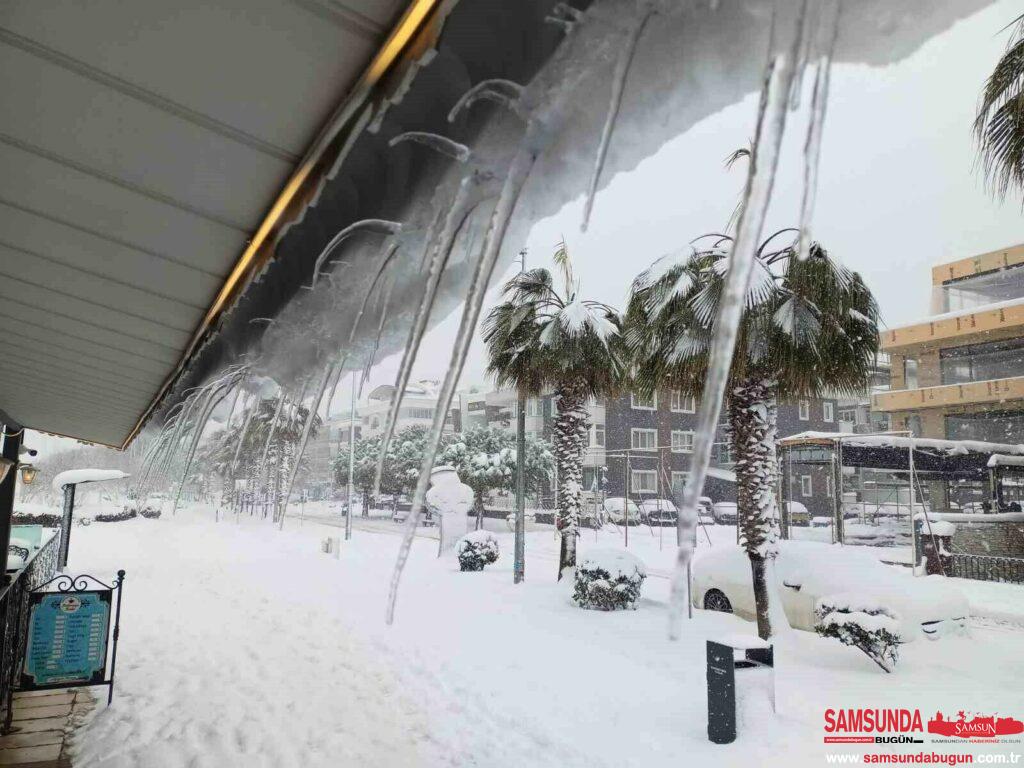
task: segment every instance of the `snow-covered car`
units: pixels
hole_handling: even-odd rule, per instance
[[[713,504],[712,515],[716,523],[723,524],[736,524],[738,517],[737,504],[733,502],[717,502]]]
[[[775,565],[777,589],[790,626],[813,632],[819,600],[854,593],[861,599],[883,606],[898,616],[904,636],[910,640],[921,634],[934,638],[965,627],[969,613],[968,602],[959,591],[941,576],[914,577],[909,570],[884,565],[872,555],[845,547],[814,542],[786,540],[781,542]],[[729,545],[715,547],[705,551],[694,562],[692,599],[695,607],[734,613],[747,620],[756,619],[749,558],[741,547]]]
[[[636,503],[622,497],[609,497],[604,500],[603,507],[605,518],[617,524],[625,523],[628,514],[628,524],[638,524],[640,521],[640,510]],[[628,509],[628,513],[623,511]]]
[[[811,516],[806,506],[802,503],[797,501],[786,502],[786,507],[789,514],[790,525],[805,526],[810,525]]]
[[[674,525],[677,519],[678,513],[677,508],[673,501],[669,499],[659,498],[648,498],[642,500],[638,505],[640,510],[642,519],[650,525]]]

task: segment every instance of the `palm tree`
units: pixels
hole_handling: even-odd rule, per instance
[[[778,514],[774,488],[776,480],[776,397],[817,397],[827,392],[855,394],[865,390],[878,346],[878,307],[859,275],[832,260],[818,243],[811,243],[808,259],[796,258],[797,238],[784,247],[772,250],[774,241],[793,230],[781,230],[759,247],[740,325],[724,404],[736,466],[738,511],[742,542],[750,559],[760,635],[765,638],[772,634],[768,571],[777,548]],[[636,388],[645,394],[665,385],[699,398],[707,372],[713,327],[729,264],[730,236],[719,235],[710,247],[660,259],[634,281],[625,320],[624,341],[632,361]]]
[[[975,134],[984,171],[997,196],[1003,199],[1011,186],[1019,190],[1024,188],[1024,14],[1008,24],[1013,29],[1006,51],[987,80],[982,95],[974,126]]]
[[[582,459],[589,427],[588,399],[616,393],[623,371],[613,342],[620,329],[619,315],[608,306],[581,298],[579,282],[574,277],[568,251],[564,242],[559,245],[553,257],[562,277],[560,288],[549,270],[540,268],[522,272],[503,287],[504,301],[493,309],[485,322],[484,339],[488,349],[489,370],[499,386],[515,387],[522,396],[537,396],[552,389],[556,395],[558,412],[554,425],[554,449],[559,481],[557,523],[562,538],[558,575],[561,579],[564,569],[575,567],[582,489]]]

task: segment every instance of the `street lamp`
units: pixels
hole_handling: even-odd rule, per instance
[[[29,463],[24,464],[20,464],[21,478],[23,484],[27,485],[31,485],[34,481],[38,472],[38,468]]]

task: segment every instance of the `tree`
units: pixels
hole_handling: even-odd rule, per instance
[[[1024,189],[1024,15],[1020,15],[1007,26],[1013,28],[1006,51],[985,83],[974,126],[974,130],[983,169],[997,196],[1004,199],[1010,187]]]
[[[439,464],[454,467],[461,481],[474,490],[474,503],[477,513],[477,528],[481,527],[486,496],[493,490],[510,490],[515,486],[516,468],[516,436],[509,431],[491,427],[475,427],[455,436],[440,455]],[[554,469],[554,458],[547,442],[527,438],[525,470],[526,488],[528,493],[537,493],[551,476]]]
[[[398,432],[389,444],[385,459],[381,482],[381,491],[394,497],[397,504],[397,497],[412,490],[418,478],[420,465],[426,446],[427,429],[420,426],[410,426]],[[376,437],[357,438],[355,445],[354,485],[359,488],[364,500],[368,500],[374,484],[377,458],[379,454],[381,439]],[[349,449],[348,444],[343,444],[333,462],[336,482],[344,486],[348,481]],[[364,502],[364,515],[369,506]]]
[[[588,399],[615,394],[623,374],[615,343],[620,325],[618,314],[606,305],[582,298],[565,243],[560,244],[553,257],[561,276],[561,286],[556,286],[554,276],[544,267],[523,272],[503,286],[504,301],[493,309],[485,322],[484,339],[488,349],[489,367],[499,386],[511,386],[525,396],[536,396],[554,389],[558,411],[554,426],[554,447],[559,479],[557,526],[562,535],[559,563],[559,579],[566,568],[575,568],[582,485],[582,458],[589,426]]]
[[[795,230],[781,230],[762,244],[758,251],[741,321],[724,404],[737,475],[737,501],[741,541],[750,559],[760,637],[771,636],[770,567],[777,550],[778,512],[774,489],[777,473],[776,450],[776,397],[817,397],[827,393],[863,393],[877,354],[879,314],[875,300],[860,276],[834,261],[818,243],[812,243],[808,259],[796,258],[796,237],[791,244],[772,251],[776,238]],[[728,268],[731,237],[719,236],[710,248],[664,257],[638,276],[633,285],[625,320],[624,341],[633,365],[636,388],[645,394],[666,386],[699,398],[707,374],[714,324]]]

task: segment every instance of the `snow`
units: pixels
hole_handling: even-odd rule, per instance
[[[929,516],[933,522],[937,520],[953,523],[981,523],[1004,522],[1024,522],[1024,512],[1007,512],[983,514],[973,513],[932,512]]]
[[[869,632],[885,630],[896,636],[900,636],[900,625],[899,621],[884,615],[873,615],[862,612],[843,613],[831,612],[821,621],[823,626],[857,626]]]
[[[895,327],[890,330],[894,332],[917,326],[927,322],[933,322],[978,314],[986,312],[1020,306],[1024,304],[1024,300],[1020,296],[1010,299],[972,307],[929,316],[909,325]]]
[[[64,471],[56,475],[52,482],[52,487],[59,491],[66,485],[122,479],[130,476],[121,470],[105,469],[74,469]]]
[[[1024,456],[1018,455],[1011,455],[993,454],[989,459],[987,463],[988,467],[993,468],[999,466],[1024,466]]]
[[[771,647],[771,643],[762,639],[756,635],[739,633],[728,633],[718,637],[711,637],[708,639],[740,650],[765,649]]]
[[[607,572],[613,580],[621,576],[628,578],[638,575],[646,577],[647,573],[646,566],[640,558],[624,549],[610,548],[599,548],[588,551],[584,556],[578,560],[578,569],[583,570],[594,570],[599,569]]]
[[[890,447],[940,450],[950,455],[964,454],[971,452],[997,454],[1010,454],[1024,456],[1024,444],[1005,444],[968,440],[949,440],[880,434],[872,435],[855,435],[844,433],[806,431],[779,439],[779,445],[793,445],[809,441],[842,441],[843,445],[870,447]]]
[[[875,706],[884,690],[885,706],[953,711],[966,707],[1009,712],[1019,705],[1019,689],[1010,682],[1024,678],[1020,627],[976,625],[970,637],[953,636],[920,646],[900,659],[895,686],[880,687],[880,670],[857,650],[803,631],[774,639],[778,715],[765,703],[740,701],[738,740],[725,747],[706,741],[705,642],[737,634],[752,637],[754,626],[734,616],[695,610],[676,643],[665,638],[667,576],[676,556],[673,531],[631,530],[629,549],[647,564],[648,578],[636,612],[584,612],[571,605],[556,577],[558,543],[548,527],[527,534],[527,581],[513,586],[511,533],[495,532],[504,552],[497,563],[468,579],[452,560],[436,558],[436,530],[419,528],[410,553],[408,578],[393,628],[382,622],[389,572],[401,528],[381,517],[353,520],[356,529],[336,560],[319,552],[319,542],[343,523],[296,522],[298,504],[282,533],[245,516],[215,523],[212,507],[180,507],[177,516],[74,529],[68,572],[111,576],[119,567],[127,570],[114,702],[97,708],[90,724],[75,735],[75,768],[323,768],[339,766],[602,768],[707,765],[802,768],[821,765],[821,717],[825,708]],[[969,583],[999,595],[978,594],[979,606],[1020,604],[1019,586]],[[621,541],[623,536],[585,530],[579,540],[581,558]],[[713,549],[735,541],[734,527],[710,526]]]

